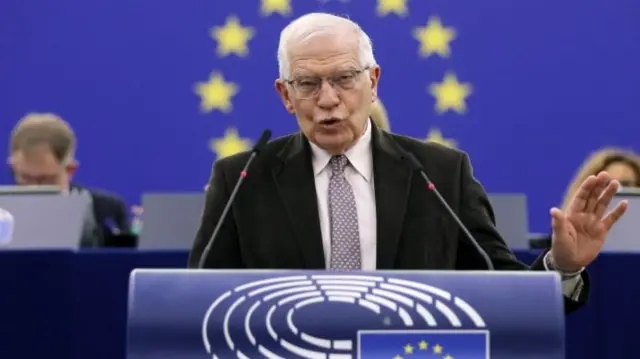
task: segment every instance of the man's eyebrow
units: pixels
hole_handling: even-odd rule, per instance
[[[319,77],[316,75],[314,75],[306,71],[299,71],[301,72],[297,72],[293,73],[293,78],[310,77]]]
[[[316,75],[304,70],[301,70],[301,71],[293,73],[292,78],[312,78],[321,77],[323,76]],[[345,73],[346,72],[354,72],[359,71],[358,69],[353,66],[349,66],[347,67],[338,69],[327,76],[332,76]]]

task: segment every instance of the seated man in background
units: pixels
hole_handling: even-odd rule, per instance
[[[10,140],[10,153],[9,162],[16,184],[21,185],[52,185],[60,187],[63,192],[76,191],[87,191],[91,194],[93,213],[86,221],[81,242],[81,247],[91,247],[102,246],[111,242],[114,235],[129,232],[128,216],[124,201],[114,195],[99,191],[91,190],[70,182],[79,165],[75,159],[76,139],[75,134],[67,122],[53,114],[40,114],[32,113],[21,119],[13,129]]]

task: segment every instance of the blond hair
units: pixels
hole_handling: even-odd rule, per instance
[[[632,151],[616,148],[604,148],[590,154],[584,162],[574,177],[566,191],[562,205],[562,209],[566,210],[578,189],[587,178],[592,175],[596,175],[607,168],[610,165],[614,163],[622,163],[626,164],[632,168],[636,175],[636,181],[640,182],[640,157]],[[640,186],[640,183],[635,184]]]
[[[379,99],[372,104],[370,116],[373,121],[377,127],[386,131],[390,131],[390,123],[385,109]]]
[[[68,123],[58,116],[51,113],[30,113],[21,119],[12,130],[9,149],[11,155],[19,151],[29,151],[37,147],[46,146],[51,150],[55,158],[62,163],[68,163],[74,160],[76,145],[76,138],[74,132]]]

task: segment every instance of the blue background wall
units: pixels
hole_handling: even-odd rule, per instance
[[[559,203],[566,184],[588,152],[605,145],[639,148],[640,123],[637,116],[640,52],[640,2],[630,0],[532,1],[491,0],[487,1],[409,1],[406,15],[391,14],[379,15],[376,0],[291,1],[291,13],[262,15],[259,0],[226,1],[204,0],[174,1],[142,0],[135,1],[25,0],[0,2],[0,138],[8,138],[11,127],[22,116],[32,111],[57,113],[70,122],[79,136],[80,182],[121,193],[131,205],[138,203],[141,193],[149,191],[201,191],[216,155],[210,140],[224,136],[226,130],[235,127],[241,137],[255,140],[266,126],[279,136],[296,130],[295,120],[285,112],[272,86],[277,75],[276,48],[280,29],[295,16],[317,9],[346,14],[360,23],[373,39],[376,56],[383,69],[380,93],[395,132],[425,139],[431,129],[438,129],[471,156],[477,175],[489,192],[524,192],[529,196],[532,230],[548,230],[548,208]],[[201,110],[196,83],[207,81],[214,70],[238,86],[231,112]],[[446,72],[454,73],[460,82],[472,85],[464,113],[435,111],[435,98],[426,90],[432,83],[441,82]],[[246,56],[219,56],[211,28],[224,25],[229,15],[236,15],[241,25],[254,28]],[[413,36],[414,28],[426,25],[429,17],[437,17],[445,27],[455,29],[456,36],[450,43],[450,56],[419,57],[419,43]],[[1,182],[12,180],[3,172]]]

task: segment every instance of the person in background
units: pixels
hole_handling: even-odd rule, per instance
[[[9,157],[8,162],[17,185],[49,185],[58,186],[63,192],[80,191],[87,191],[91,196],[92,202],[93,216],[85,221],[85,227],[80,246],[87,247],[103,246],[113,241],[113,236],[129,232],[129,221],[124,201],[115,195],[91,189],[72,183],[72,179],[78,168],[78,163],[75,158],[76,144],[76,138],[74,132],[67,122],[58,116],[50,113],[31,113],[20,120],[12,131],[10,139]]]
[[[586,158],[578,171],[570,183],[567,189],[563,199],[561,208],[566,211],[569,207],[572,199],[582,183],[590,176],[594,176],[602,172],[608,173],[611,178],[618,181],[622,187],[640,187],[640,157],[632,152],[617,148],[604,148],[594,152]],[[531,248],[543,249],[550,248],[552,244],[552,237],[550,233],[544,233],[542,234],[532,234],[529,240]]]
[[[617,148],[603,148],[593,153],[586,159],[573,179],[570,183],[563,200],[562,209],[568,208],[571,200],[583,181],[590,176],[595,175],[603,171],[608,173],[612,179],[618,180],[622,187],[640,187],[640,157],[633,152]]]
[[[372,103],[371,108],[371,112],[370,117],[377,127],[385,131],[390,131],[390,123],[386,111],[384,107],[379,99]]]

